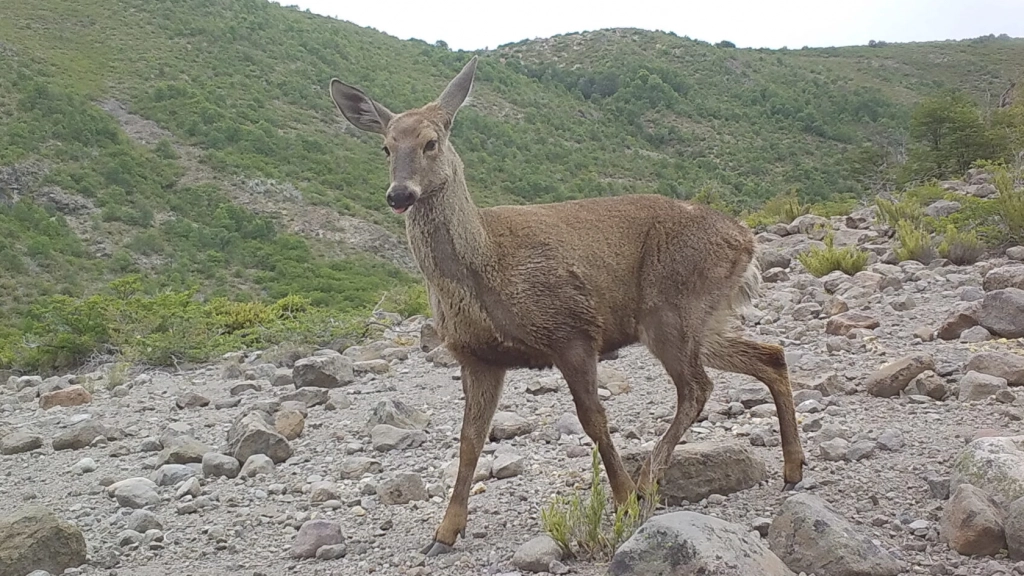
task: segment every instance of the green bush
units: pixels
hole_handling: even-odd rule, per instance
[[[905,197],[895,202],[879,197],[876,200],[876,205],[878,209],[879,219],[890,228],[895,228],[902,222],[909,222],[915,224],[922,223],[925,217],[923,209],[920,203],[909,197]]]
[[[999,196],[995,201],[998,208],[997,214],[1006,236],[1006,241],[1018,244],[1024,243],[1024,188],[1015,187],[1014,179],[1006,168],[1001,168],[995,171],[994,184],[999,192]]]
[[[653,514],[659,498],[657,488],[644,495],[643,502],[634,491],[625,505],[612,512],[608,510],[609,497],[601,482],[601,463],[597,446],[592,449],[592,460],[589,495],[584,499],[577,492],[567,498],[559,496],[548,506],[541,510],[542,527],[560,547],[566,557],[607,561],[612,557],[618,546],[630,538],[637,528]]]
[[[985,247],[973,231],[961,232],[952,225],[948,225],[942,240],[938,247],[938,252],[940,256],[949,260],[955,265],[970,265],[978,261],[984,255]]]
[[[821,277],[837,270],[841,271],[848,275],[853,275],[865,269],[869,257],[868,253],[854,247],[834,248],[834,234],[830,231],[824,239],[825,248],[815,247],[806,252],[799,254],[797,258],[810,274],[816,277]]]
[[[918,224],[909,220],[901,220],[896,225],[896,239],[897,245],[894,250],[896,257],[901,261],[914,260],[927,265],[938,256],[937,252],[932,242],[932,236]]]

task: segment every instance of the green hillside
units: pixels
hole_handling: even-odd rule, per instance
[[[401,219],[390,214],[385,204],[386,170],[377,140],[346,125],[327,96],[327,83],[334,75],[362,87],[395,111],[422,104],[436,95],[470,55],[417,41],[404,41],[364,28],[259,0],[39,0],[0,3],[0,230],[0,364],[41,365],[79,362],[101,342],[114,354],[125,352],[109,329],[95,329],[117,315],[104,300],[95,327],[69,322],[87,295],[117,299],[106,283],[126,275],[138,275],[138,293],[151,298],[163,289],[210,299],[273,301],[296,294],[331,318],[368,311],[383,291],[415,285],[415,274],[404,251]],[[886,159],[886,147],[904,140],[915,103],[946,88],[961,89],[986,107],[1024,70],[1024,40],[1004,38],[853,48],[773,51],[726,48],[667,34],[630,30],[611,30],[518,43],[481,53],[475,94],[456,124],[454,138],[467,166],[469,184],[480,204],[539,202],[648,191],[686,198],[711,190],[735,209],[751,208],[794,188],[805,202],[864,195]],[[220,335],[266,323],[235,318],[207,328]],[[414,293],[385,304],[423,310]],[[73,346],[53,341],[55,332],[75,334]],[[146,334],[171,330],[158,322]],[[210,353],[239,344],[229,339]]]

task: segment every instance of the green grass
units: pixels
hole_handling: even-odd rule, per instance
[[[825,248],[815,247],[798,255],[798,260],[807,270],[811,274],[816,277],[821,277],[838,270],[848,275],[853,275],[865,269],[869,254],[854,247],[835,248],[834,243],[834,234],[830,231],[824,239]]]

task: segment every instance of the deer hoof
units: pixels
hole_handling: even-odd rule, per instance
[[[453,547],[436,541],[431,542],[419,552],[427,557],[433,557],[449,553],[453,551]]]
[[[795,490],[797,483],[793,482],[785,482],[784,486],[783,487],[782,492],[787,492]]]

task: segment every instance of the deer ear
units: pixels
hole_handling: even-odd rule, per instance
[[[387,108],[368,97],[359,89],[344,83],[334,77],[330,84],[330,93],[337,107],[346,118],[350,122],[359,129],[385,135],[387,127],[394,115]]]
[[[465,101],[470,92],[473,85],[474,78],[478,57],[474,55],[460,72],[447,86],[437,101],[440,107],[447,115],[450,123],[453,121],[456,114]]]

